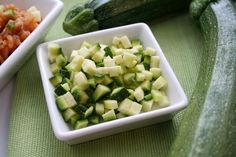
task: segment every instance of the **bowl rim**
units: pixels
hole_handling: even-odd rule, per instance
[[[83,136],[110,129],[133,123],[133,122],[140,121],[151,118],[158,117],[173,113],[178,111],[184,108],[188,105],[188,100],[186,95],[184,91],[172,69],[165,57],[163,51],[161,50],[162,55],[164,56],[165,61],[165,66],[169,67],[170,72],[174,82],[182,99],[179,102],[164,108],[157,109],[139,114],[115,120],[97,124],[84,128],[77,130],[72,130],[64,131],[60,130],[58,126],[53,122],[54,118],[53,111],[49,104],[54,103],[52,104],[56,105],[54,100],[51,100],[51,97],[46,97],[46,101],[50,116],[51,122],[55,136],[60,140],[65,141],[72,140],[79,136]],[[152,41],[153,39],[158,47],[159,45],[151,30],[147,24],[143,23],[136,23],[132,24],[97,31],[83,34],[74,36],[67,37],[50,41],[40,44],[37,48],[37,57],[43,85],[45,95],[51,92],[48,86],[48,82],[50,84],[48,77],[46,79],[46,70],[44,67],[43,62],[41,62],[42,58],[42,51],[46,48],[47,44],[52,42],[61,43],[80,39],[81,38],[85,38],[91,36],[95,36],[107,32],[112,31],[110,32],[116,31],[122,29],[128,29],[132,27],[142,27],[148,31]]]

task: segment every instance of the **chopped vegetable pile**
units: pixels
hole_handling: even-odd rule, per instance
[[[160,108],[168,106],[169,102],[166,92],[167,83],[166,79],[162,76],[160,66],[160,58],[156,54],[156,50],[150,47],[146,47],[145,50],[139,39],[130,41],[126,35],[121,37],[114,37],[112,42],[110,45],[106,45],[98,43],[93,45],[85,40],[79,49],[72,51],[70,57],[64,55],[61,46],[55,43],[48,44],[48,56],[53,76],[49,79],[55,88],[56,104],[62,113],[64,120],[76,129],[84,128],[90,125],[138,114],[142,112],[151,111],[153,107]]]

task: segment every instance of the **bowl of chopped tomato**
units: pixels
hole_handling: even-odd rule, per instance
[[[13,0],[11,1],[2,1],[0,5],[0,89],[4,86],[13,75],[18,71],[28,58],[32,55],[34,46],[42,39],[52,24],[56,19],[62,10],[63,8],[63,3],[58,0],[44,0],[36,1],[38,0],[24,1]]]

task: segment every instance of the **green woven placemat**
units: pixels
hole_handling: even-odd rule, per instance
[[[8,152],[9,157],[76,157],[81,156],[86,157],[95,156],[110,157],[155,156],[165,157],[168,153],[170,147],[177,133],[181,121],[182,113],[178,113],[173,120],[134,130],[117,134],[77,145],[69,145],[56,139],[53,133],[47,109],[37,62],[35,54],[33,55],[18,73],[15,86],[14,98],[11,110],[9,129]],[[191,20],[186,13],[185,13],[160,21],[153,21],[148,24],[151,28],[155,36],[185,91],[188,97],[190,97],[196,82],[202,54],[203,50],[202,37],[199,30]],[[61,25],[63,18],[70,7],[76,3],[76,0],[70,0],[70,2],[65,2],[65,6],[64,11],[58,19],[51,30],[45,38],[45,41],[53,40],[59,38],[69,36],[63,32]]]

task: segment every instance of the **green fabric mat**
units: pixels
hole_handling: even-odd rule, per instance
[[[174,140],[179,128],[183,111],[179,113],[170,121],[165,122],[142,128],[106,137],[81,144],[72,146],[57,140],[53,133],[47,109],[36,57],[34,54],[18,73],[15,86],[14,98],[11,110],[9,129],[8,152],[8,157],[70,157],[81,156],[85,157],[96,156],[108,157],[129,156],[159,156],[163,157],[167,156],[170,147]],[[151,28],[155,36],[185,91],[188,97],[190,97],[195,86],[203,50],[202,37],[200,32],[186,12],[160,21],[153,21],[148,24]],[[65,1],[65,7],[63,12],[58,19],[51,30],[45,38],[45,41],[52,40],[63,37],[68,36],[62,29],[61,24],[64,17],[69,8],[77,2],[74,0],[69,3]]]

